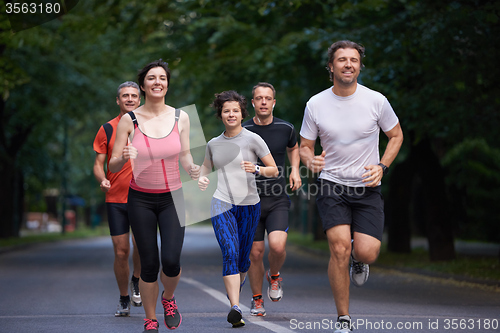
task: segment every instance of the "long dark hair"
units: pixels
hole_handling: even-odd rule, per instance
[[[167,83],[169,86],[170,80],[170,70],[168,66],[168,63],[165,62],[161,59],[152,62],[143,67],[138,73],[138,82],[140,87],[144,87],[144,81],[147,74],[152,68],[161,67],[165,70],[167,77]],[[145,93],[141,88],[140,90],[141,94],[144,98],[145,97]]]

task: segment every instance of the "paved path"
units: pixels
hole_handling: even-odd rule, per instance
[[[113,316],[118,300],[117,289],[112,270],[113,252],[109,237],[45,244],[0,255],[0,332],[58,332],[73,333],[104,332],[115,333],[142,332],[143,308],[133,308],[129,318],[117,318]],[[351,313],[357,326],[356,332],[500,332],[500,293],[487,289],[473,288],[466,284],[447,283],[440,279],[427,278],[388,270],[374,269],[365,287],[351,289]],[[327,258],[290,250],[282,273],[284,280],[284,299],[276,304],[266,300],[265,305],[268,315],[262,319],[248,316],[251,294],[248,284],[243,289],[241,303],[247,325],[236,330],[243,332],[332,332],[335,318],[333,300],[326,274]],[[184,321],[176,332],[235,332],[225,320],[229,307],[225,294],[221,276],[221,254],[211,228],[194,226],[187,229],[182,261],[184,272],[175,295]],[[166,326],[160,326],[160,332],[167,332]],[[158,301],[158,314],[161,319],[161,307]]]

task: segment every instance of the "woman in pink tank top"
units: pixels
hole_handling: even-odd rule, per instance
[[[142,94],[145,98],[144,105],[123,116],[118,124],[116,139],[111,159],[109,163],[110,171],[115,172],[119,171],[128,159],[132,159],[133,167],[133,175],[130,185],[128,201],[128,214],[141,259],[141,279],[139,284],[145,313],[144,331],[157,332],[156,305],[159,291],[158,276],[161,261],[160,279],[163,285],[162,302],[164,309],[164,322],[168,329],[176,329],[183,321],[173,295],[181,275],[180,256],[184,238],[184,204],[179,169],[179,162],[193,180],[198,178],[200,167],[194,164],[190,151],[189,138],[190,119],[186,113],[165,104],[165,97],[169,86],[170,72],[167,64],[160,59],[145,66],[137,75]],[[161,258],[157,246],[157,228],[160,228],[161,246]]]

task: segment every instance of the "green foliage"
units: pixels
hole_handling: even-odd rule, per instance
[[[441,140],[446,150],[450,148],[467,133],[468,136],[482,136],[495,145],[499,145],[499,137],[493,134],[500,123],[499,105],[500,87],[499,77],[491,65],[495,62],[499,39],[500,26],[492,23],[500,12],[500,4],[471,1],[442,1],[438,2],[418,1],[395,1],[388,3],[381,13],[386,19],[370,25],[364,32],[365,44],[370,53],[367,68],[373,63],[375,68],[367,70],[368,77],[364,77],[369,85],[387,94],[401,119],[404,130],[413,132],[416,140],[427,138]]]
[[[458,255],[456,259],[447,262],[439,261],[435,262],[430,260],[427,251],[420,249],[416,249],[410,254],[405,254],[382,251],[374,266],[379,265],[383,267],[392,267],[416,269],[417,272],[430,273],[442,273],[446,276],[454,275],[461,278],[464,277],[481,279],[482,280],[487,279],[493,281],[500,281],[500,264],[497,257],[480,257],[474,256]]]
[[[495,62],[500,39],[499,22],[500,3],[468,0],[423,1],[409,0],[379,0],[339,1],[297,0],[292,1],[244,0],[236,2],[217,0],[140,1],[136,0],[83,1],[61,18],[15,34],[9,31],[7,18],[0,19],[0,92],[5,103],[0,134],[0,159],[12,162],[23,171],[27,196],[31,203],[45,187],[62,187],[62,179],[67,179],[69,193],[82,196],[90,203],[103,199],[92,175],[93,152],[92,142],[99,126],[116,115],[115,91],[120,82],[135,79],[137,70],[152,60],[161,58],[168,62],[173,72],[166,103],[176,106],[196,105],[207,140],[220,133],[222,128],[209,106],[218,91],[234,89],[250,98],[252,86],[260,81],[271,82],[277,89],[276,115],[291,122],[300,129],[305,104],[308,98],[331,85],[325,68],[327,47],[336,40],[349,39],[362,43],[366,48],[365,68],[360,77],[361,82],[387,96],[399,117],[409,146],[427,137],[438,144],[440,158],[466,137],[483,138],[489,147],[500,147],[500,140],[496,132],[500,124],[500,77]],[[483,204],[480,215],[489,220],[498,217]],[[468,180],[482,184],[483,180]],[[466,190],[473,191],[469,183]]]
[[[500,242],[500,229],[498,222],[500,219],[500,213],[496,210],[491,208],[496,207],[500,193],[500,175],[498,172],[498,165],[500,165],[500,149],[493,148],[489,146],[485,139],[466,139],[459,143],[447,153],[443,159],[443,164],[448,170],[447,184],[451,190],[465,193],[464,194],[462,203],[467,214],[465,221],[461,227],[460,234],[463,238],[470,239],[479,239]]]
[[[458,255],[456,259],[448,262],[441,261],[437,262],[430,261],[428,252],[421,248],[413,249],[412,253],[397,253],[389,252],[384,246],[377,260],[373,265],[375,267],[379,266],[388,268],[405,269],[414,269],[418,272],[429,273],[442,273],[447,276],[451,276],[455,275],[460,278],[464,277],[482,279],[489,279],[495,281],[500,281],[500,263],[498,258],[494,257]],[[305,235],[297,232],[291,231],[288,237],[288,242],[304,249],[312,250],[316,253],[322,253],[327,257],[329,254],[328,240],[314,241],[311,234]]]
[[[83,225],[79,225],[75,231],[62,234],[60,233],[43,233],[39,234],[35,233],[28,235],[26,235],[20,238],[16,237],[14,238],[0,239],[0,248],[17,247],[27,246],[32,244],[36,244],[59,241],[63,240],[78,239],[88,238],[102,236],[109,236],[109,228],[107,225],[99,226],[95,228],[89,228]]]

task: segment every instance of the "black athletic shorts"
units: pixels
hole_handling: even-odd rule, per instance
[[[270,232],[278,230],[287,232],[289,227],[288,223],[288,219],[290,204],[290,198],[286,195],[282,195],[278,196],[260,196],[261,212],[260,219],[256,229],[254,241],[263,241],[265,236],[265,230],[269,234]]]
[[[130,228],[130,225],[128,216],[127,203],[106,203],[108,219],[108,222],[110,230],[110,235],[115,236],[122,235],[129,232]]]
[[[351,225],[351,232],[357,232],[369,235],[374,237],[381,241],[384,227],[384,206],[383,197],[381,193],[381,186],[373,187],[350,187],[334,183],[330,181],[322,179],[318,179],[319,191],[316,200],[318,209],[322,222],[324,231],[338,225],[345,224]]]

